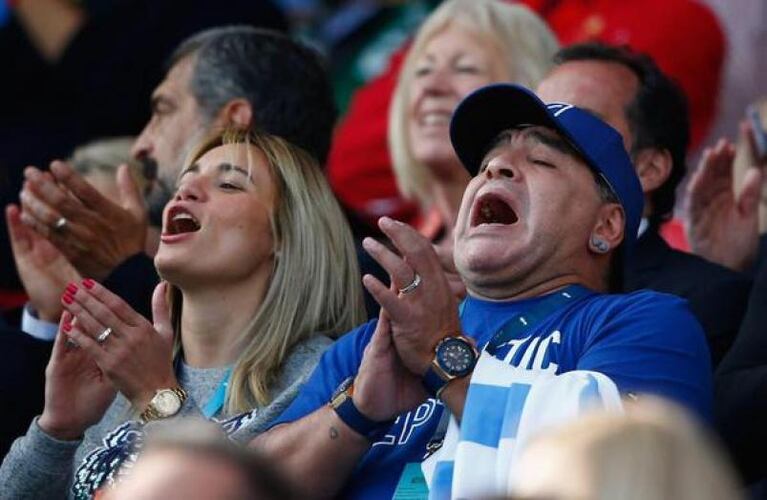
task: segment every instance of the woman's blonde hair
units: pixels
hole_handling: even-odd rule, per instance
[[[251,131],[227,130],[215,134],[195,148],[184,163],[189,166],[213,148],[225,145],[249,145],[258,148],[267,159],[277,193],[271,219],[275,258],[270,282],[262,303],[243,333],[243,349],[233,368],[227,392],[226,412],[232,414],[268,404],[271,399],[270,389],[278,376],[284,360],[296,344],[316,334],[336,337],[362,323],[366,319],[356,255],[352,235],[345,218],[316,160],[303,150],[278,137]],[[180,331],[181,294],[177,288],[171,287],[171,312],[178,342]]]
[[[552,66],[553,56],[558,49],[558,42],[546,23],[527,7],[498,0],[448,0],[439,6],[424,22],[418,31],[405,59],[397,82],[389,112],[388,136],[390,153],[400,192],[407,198],[415,199],[423,205],[429,205],[429,187],[434,181],[432,172],[413,157],[409,136],[408,117],[408,108],[410,88],[418,62],[431,39],[451,26],[459,26],[477,37],[494,45],[503,56],[508,80],[533,89]]]
[[[742,498],[734,472],[719,448],[706,431],[680,408],[659,399],[646,397],[638,402],[626,402],[626,414],[599,412],[589,415],[537,438],[525,449],[514,471],[516,490],[512,498],[549,498],[561,500],[730,500]]]

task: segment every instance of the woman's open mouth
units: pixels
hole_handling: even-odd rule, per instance
[[[201,227],[199,222],[188,210],[181,206],[173,206],[168,212],[165,227],[164,235],[176,235],[194,232],[198,231]]]

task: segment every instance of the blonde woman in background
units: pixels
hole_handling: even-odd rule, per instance
[[[76,148],[69,160],[68,160],[73,169],[82,174],[89,183],[110,199],[119,199],[119,195],[116,180],[116,173],[119,166],[123,164],[128,165],[129,171],[140,192],[145,193],[150,181],[142,163],[131,156],[130,150],[135,141],[134,137],[113,137],[96,140]]]
[[[452,265],[452,230],[463,193],[473,173],[469,173],[456,156],[449,139],[449,122],[453,111],[462,98],[477,88],[493,82],[510,81],[533,89],[551,66],[552,58],[558,47],[557,40],[544,21],[526,7],[498,0],[448,0],[439,6],[421,26],[404,61],[390,109],[388,137],[392,163],[400,191],[406,198],[418,201],[423,214],[415,225],[420,232],[435,243],[451,280],[454,291],[460,294],[462,287]]]
[[[546,434],[533,441],[523,453],[513,472],[514,499],[587,500],[729,500],[742,499],[734,471],[708,433],[679,408],[662,400],[650,398],[626,403],[626,414],[594,413]]]
[[[134,461],[141,442],[142,421],[167,421],[184,414],[218,419],[233,438],[247,441],[257,434],[290,403],[332,338],[364,321],[361,289],[351,233],[317,163],[308,154],[275,136],[230,132],[203,144],[190,158],[180,176],[176,194],[165,210],[162,240],[154,262],[163,280],[153,297],[154,326],[94,280],[70,284],[61,300],[65,309],[47,372],[45,410],[33,421],[27,435],[17,440],[0,468],[0,484],[12,498],[62,498],[72,482],[71,497],[89,497],[99,486],[116,481],[122,463]],[[80,346],[73,349],[67,339]]]

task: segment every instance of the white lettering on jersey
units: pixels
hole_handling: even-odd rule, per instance
[[[540,337],[531,338],[530,336],[518,339],[511,339],[505,344],[511,346],[509,351],[504,357],[504,362],[511,364],[520,350],[524,348],[523,354],[521,360],[516,366],[523,369],[530,370],[556,370],[559,366],[555,363],[550,362],[547,368],[543,366],[547,351],[552,344],[560,344],[561,340],[561,332],[557,330],[553,332],[548,336],[544,338]]]
[[[427,422],[433,413],[436,406],[435,401],[430,399],[426,403],[422,404],[408,415],[411,417],[408,425],[403,426],[403,431],[400,436],[399,443],[403,444],[407,442],[411,436],[413,431],[414,430]]]
[[[434,413],[437,406],[444,404],[434,399],[430,398],[415,409],[404,414],[399,415],[395,421],[391,429],[394,430],[399,429],[399,434],[387,434],[382,438],[371,446],[386,445],[405,445],[411,437],[415,429],[427,423]],[[399,423],[404,421],[400,429]]]
[[[534,337],[530,343],[527,347],[520,362],[517,366],[523,369],[528,369],[530,362],[538,347],[539,342],[541,341],[541,337]]]
[[[512,339],[506,343],[511,346],[510,350],[504,358],[504,362],[511,363],[511,362],[518,351],[526,342],[530,340],[530,336],[524,338],[518,339]]]
[[[549,371],[556,372],[558,366],[556,363],[550,362],[546,368],[543,367],[543,363],[548,349],[551,344],[560,344],[561,338],[561,333],[557,330],[544,339],[539,343],[533,364],[529,369],[536,371]]]

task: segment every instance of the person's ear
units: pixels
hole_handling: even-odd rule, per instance
[[[661,187],[667,180],[671,174],[673,164],[673,160],[671,154],[667,149],[655,148],[644,148],[634,155],[633,161],[644,193],[649,193],[654,191]]]
[[[222,108],[218,114],[217,120],[221,126],[228,127],[242,128],[243,129],[248,128],[252,125],[253,115],[252,107],[248,101],[241,98],[229,100]]]
[[[588,243],[588,247],[591,252],[598,254],[606,254],[618,247],[624,238],[624,225],[625,217],[622,207],[616,203],[605,203],[600,207],[596,223],[590,235]]]

